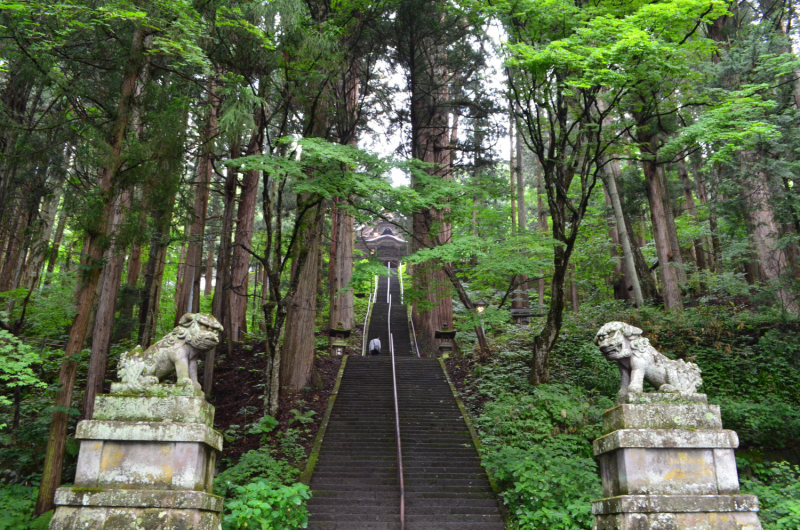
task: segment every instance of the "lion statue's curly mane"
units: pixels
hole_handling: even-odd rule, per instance
[[[630,393],[642,393],[644,380],[649,382],[660,392],[696,393],[702,381],[700,368],[694,363],[670,359],[658,352],[642,334],[642,330],[623,322],[609,322],[602,326],[593,341],[608,360],[617,362],[622,379],[622,385],[619,392],[620,396]]]

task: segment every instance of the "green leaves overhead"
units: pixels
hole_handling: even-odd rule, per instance
[[[42,61],[49,61],[48,54],[59,57],[78,44],[85,46],[82,41],[87,38],[87,32],[105,34],[124,41],[131,26],[137,26],[147,35],[151,37],[148,53],[173,57],[179,64],[207,70],[210,64],[199,43],[205,31],[204,21],[190,2],[183,0],[149,0],[145,2],[133,2],[119,0],[98,5],[79,1],[11,3],[0,3],[0,11],[5,11],[8,16],[4,20],[4,30],[17,34],[20,43]]]
[[[570,2],[534,0],[510,6],[518,9],[511,15],[512,37],[507,46],[509,53],[507,64],[544,78],[558,76],[558,83],[579,88],[601,87],[605,89],[613,88],[642,89],[648,84],[651,88],[672,78],[680,79],[692,75],[694,63],[707,60],[715,45],[698,34],[699,27],[727,13],[725,1],[677,0],[650,4],[630,3],[622,10],[618,4],[602,3],[592,8],[580,9]],[[503,9],[502,4],[492,12],[498,13]]]

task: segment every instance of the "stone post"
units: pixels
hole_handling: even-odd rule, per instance
[[[97,396],[93,420],[79,422],[76,435],[81,444],[74,487],[61,487],[56,494],[56,511],[50,526],[50,530],[219,530],[223,499],[212,494],[216,452],[222,449],[222,436],[213,429],[214,407],[205,401],[202,391],[190,386],[156,384],[149,386],[139,395],[114,394]]]
[[[757,496],[740,494],[734,451],[738,444],[736,432],[722,429],[719,406],[709,405],[705,394],[691,393],[630,393],[619,398],[617,406],[607,411],[603,416],[604,436],[594,441],[594,455],[599,458],[604,498],[592,503],[592,512],[595,517],[594,530],[758,530],[762,528],[757,515],[759,509]]]

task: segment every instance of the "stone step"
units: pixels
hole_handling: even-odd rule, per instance
[[[410,530],[500,530],[504,527],[498,506],[467,427],[438,361],[432,358],[417,358],[409,332],[406,307],[400,304],[399,283],[395,275],[390,283],[393,300],[391,316],[386,301],[386,281],[379,282],[378,302],[374,307],[368,335],[378,335],[382,343],[382,354],[377,356],[352,356],[348,360],[311,484],[315,494],[309,503],[310,529],[393,530],[399,528],[399,495],[392,364],[388,349],[388,329],[393,330],[406,498],[406,528]]]

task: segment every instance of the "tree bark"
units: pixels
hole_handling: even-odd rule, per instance
[[[135,86],[144,58],[144,34],[138,26],[134,31],[131,52],[123,75],[117,112],[109,137],[110,157],[111,163],[102,169],[98,185],[104,205],[96,224],[91,227],[87,235],[83,273],[76,289],[76,316],[71,326],[64,359],[58,378],[59,388],[56,394],[55,411],[52,418],[41,482],[34,514],[38,516],[53,509],[55,492],[60,484],[69,416],[67,412],[72,405],[72,397],[78,364],[75,358],[82,348],[93,302],[95,289],[101,272],[101,262],[105,249],[105,233],[110,207],[113,202],[112,186],[121,163],[121,153],[134,105]]]
[[[579,297],[576,279],[575,278],[575,268],[574,263],[571,262],[569,275],[570,281],[571,310],[575,313],[579,313]]]
[[[687,212],[694,219],[696,223],[700,223],[694,198],[693,188],[686,163],[684,159],[678,160],[678,175],[682,185]],[[701,239],[694,240],[695,260],[698,270],[703,270],[707,268],[706,262],[704,241]]]
[[[798,304],[796,298],[783,284],[785,274],[790,274],[786,252],[779,246],[779,233],[772,206],[770,202],[770,192],[766,173],[758,167],[756,154],[749,151],[740,154],[739,159],[745,163],[743,166],[744,174],[750,175],[741,190],[746,206],[752,241],[765,279],[775,290],[778,299],[785,310],[794,313],[798,313]]]
[[[314,355],[314,324],[317,295],[316,282],[319,264],[318,259],[321,216],[319,206],[308,213],[299,237],[303,237],[303,250],[308,253],[302,267],[292,266],[292,277],[299,277],[297,290],[287,311],[283,344],[280,377],[281,392],[296,393],[309,384],[312,372]]]
[[[161,284],[169,241],[169,231],[172,215],[172,201],[175,197],[171,197],[164,206],[166,209],[158,209],[151,213],[157,227],[151,238],[144,284],[140,301],[138,335],[138,343],[145,349],[149,346],[152,339],[160,298]]]
[[[335,197],[331,217],[331,239],[329,269],[328,273],[330,309],[329,328],[340,327],[339,322],[344,329],[353,329],[355,325],[354,318],[354,303],[352,289],[345,290],[352,279],[354,231],[354,217],[347,212],[342,211],[339,206],[346,199]],[[347,144],[357,148],[358,140],[356,133],[359,111],[358,106],[360,89],[359,54],[351,54],[349,66],[338,85],[339,112],[337,112],[339,127],[338,141],[342,144]]]
[[[332,217],[331,258],[329,264],[329,285],[330,307],[329,328],[354,329],[354,305],[352,289],[347,287],[352,277],[352,267],[354,224],[354,219],[352,215],[339,209],[338,205],[341,199],[336,198],[334,202]]]
[[[215,81],[212,76],[208,83],[209,100],[208,104],[209,114],[203,132],[203,150],[198,162],[197,171],[197,181],[192,222],[189,235],[186,259],[186,272],[182,278],[181,297],[178,301],[175,326],[183,315],[188,312],[195,313],[199,311],[200,293],[200,281],[203,269],[203,249],[211,179],[213,171],[212,161],[213,151],[213,143],[217,133],[217,112],[219,101],[215,94]]]
[[[238,220],[233,247],[231,269],[230,306],[230,325],[229,334],[235,342],[240,340],[240,334],[247,331],[246,313],[248,296],[247,285],[251,255],[247,250],[251,248],[254,229],[254,222],[260,176],[261,172],[257,170],[247,170],[241,183],[240,201],[237,216]],[[250,141],[247,151],[248,156],[260,153],[263,139],[262,131],[259,124],[259,130],[254,133]]]
[[[223,212],[219,246],[217,256],[217,263],[214,290],[214,297],[212,303],[212,315],[223,325],[224,329],[219,339],[228,339],[228,348],[231,352],[232,341],[230,339],[230,299],[227,289],[230,279],[231,241],[238,174],[233,168],[228,168],[223,190]],[[204,366],[203,389],[206,395],[211,395],[213,387],[214,367],[216,352],[216,347],[206,353]],[[238,148],[234,148],[233,152],[238,152]]]
[[[638,129],[637,134],[643,153],[648,153],[651,157],[642,160],[653,227],[654,236],[659,263],[660,276],[662,280],[664,305],[667,310],[680,311],[682,307],[681,294],[676,270],[670,263],[671,246],[662,190],[655,158],[658,152],[657,137],[647,129],[648,125],[644,125]]]
[[[185,241],[181,244],[179,258],[175,283],[176,287],[173,297],[173,301],[176,306],[176,314],[181,310],[178,305],[178,301],[182,298],[183,281],[186,271],[186,263],[185,261],[187,248],[187,244]],[[181,319],[177,318],[176,323]],[[183,230],[185,235],[187,230]]]
[[[209,297],[213,292],[213,279],[214,257],[214,248],[215,246],[213,240],[212,240],[209,245],[207,253],[207,257],[205,273],[205,277],[204,296]]]
[[[119,302],[120,306],[119,311],[119,317],[116,321],[114,334],[111,341],[129,340],[134,329],[135,322],[133,317],[134,307],[140,295],[138,287],[138,283],[141,266],[141,245],[137,243],[132,246],[127,261],[126,282],[120,293]]]
[[[445,273],[451,282],[461,302],[467,310],[474,311],[476,307],[468,295],[463,285],[450,264],[445,264],[443,268]],[[488,344],[484,331],[482,326],[475,326],[474,328],[478,341],[481,357],[487,359],[491,353]]]
[[[19,207],[14,210],[17,212],[17,221],[14,228],[10,233],[10,240],[7,247],[6,258],[0,278],[0,292],[11,290],[19,265],[20,256],[24,247],[25,236],[30,218],[30,215],[25,214]]]
[[[636,307],[642,307],[644,303],[644,299],[642,290],[636,268],[633,247],[625,219],[616,183],[616,178],[619,173],[619,161],[611,161],[604,166],[605,178],[604,182],[608,193],[609,200],[612,205],[616,221],[615,229],[617,230],[619,242],[623,250],[623,260],[626,272],[625,277],[632,288]]]
[[[425,59],[410,65],[409,74],[411,98],[410,116],[412,157],[433,165],[432,174],[447,179],[452,178],[449,173],[451,160],[450,129],[447,110],[449,97],[447,82],[449,72],[443,62],[443,51],[436,45],[431,45],[426,49],[413,50],[410,54],[415,57],[419,52]],[[434,335],[437,329],[453,329],[453,312],[450,285],[441,263],[430,261],[413,267],[411,272],[415,291],[421,294],[421,298],[412,302],[413,319],[421,349],[427,354],[434,354],[438,348]],[[444,221],[444,212],[440,210],[424,209],[414,212],[412,224],[413,233],[412,252],[448,243],[450,239],[450,225]],[[412,187],[419,187],[419,183],[412,178]]]
[[[66,208],[62,208],[59,214],[56,230],[50,252],[46,272],[45,285],[49,284],[51,280],[51,276],[54,272],[62,241],[67,218]]]
[[[509,194],[511,210],[511,234],[514,235],[517,233],[516,188],[516,177],[515,168],[516,164],[515,149],[515,118],[513,110],[513,103],[509,99]]]
[[[96,395],[102,393],[107,367],[107,359],[114,327],[117,300],[120,288],[125,255],[124,247],[118,239],[110,249],[109,258],[102,273],[102,285],[98,301],[92,336],[92,345],[87,376],[86,390],[84,396],[83,411],[83,418],[92,420]],[[130,207],[130,191],[126,191],[119,195],[113,212],[109,230],[111,234],[116,233]]]
[[[686,273],[684,265],[683,254],[680,245],[677,233],[677,227],[675,219],[674,210],[672,205],[671,195],[663,164],[659,164],[656,168],[659,179],[659,184],[662,191],[662,196],[664,204],[665,219],[667,223],[671,252],[671,261],[676,264],[675,268],[679,284],[686,284]]]
[[[547,212],[543,197],[546,196],[543,179],[543,169],[539,166],[537,169],[537,208],[538,228],[541,234],[545,235],[548,230]],[[538,280],[538,303],[540,309],[544,307],[545,280],[543,277]]]
[[[523,148],[520,128],[517,126],[516,137],[516,148],[514,173],[516,177],[517,213],[517,230],[520,235],[524,234],[527,230],[527,225],[525,199],[525,191],[523,165]],[[527,275],[516,275],[512,280],[515,284],[519,282],[519,286],[515,291],[512,298],[511,308],[526,309],[530,307],[530,303],[528,290]]]
[[[221,338],[229,338],[231,333],[230,308],[230,297],[228,292],[230,283],[230,270],[232,243],[232,236],[238,174],[236,170],[228,168],[223,191],[223,216],[217,262],[214,295],[212,306],[212,314],[224,327]],[[206,362],[206,371],[211,363]]]

